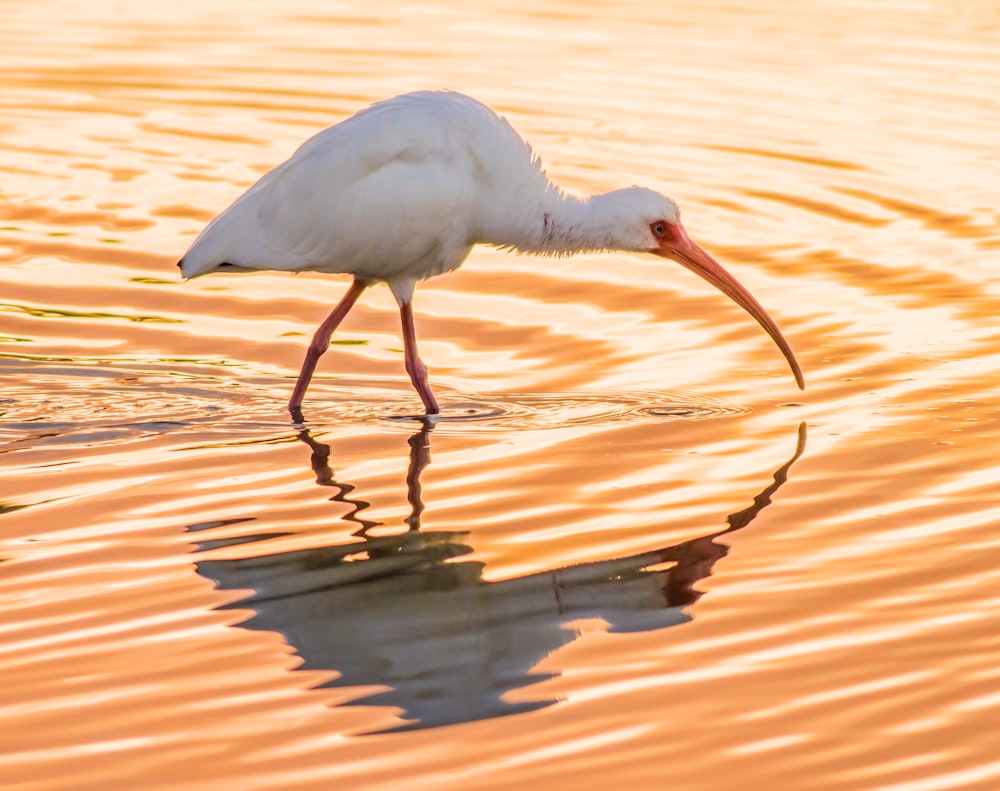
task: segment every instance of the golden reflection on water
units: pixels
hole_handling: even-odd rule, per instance
[[[0,771],[8,784],[33,789],[244,787],[458,788],[563,787],[805,788],[995,789],[999,775],[992,735],[998,714],[996,520],[1000,509],[995,374],[1000,359],[996,126],[1000,16],[988,5],[866,4],[569,3],[335,7],[309,0],[277,4],[69,4],[15,0],[0,7],[0,142],[5,176],[0,192],[0,465],[0,601]],[[204,223],[307,136],[374,100],[415,88],[463,89],[504,112],[535,145],[556,180],[580,193],[643,183],[678,198],[690,233],[752,289],[792,341],[809,386],[799,394],[760,329],[694,277],[660,261],[619,254],[546,262],[479,249],[459,272],[423,284],[415,297],[422,351],[452,418],[434,428],[429,465],[403,369],[393,299],[374,288],[349,318],[314,382],[306,434],[283,411],[305,342],[344,288],[335,278],[258,274],[177,283],[175,261]],[[426,611],[429,594],[524,602],[505,592],[570,578],[581,583],[566,610],[535,619],[507,608],[483,627],[478,611],[451,604]],[[808,447],[751,527],[716,538],[789,458],[800,421],[808,423]],[[436,699],[368,656],[361,635],[394,638],[411,678],[433,666]],[[375,588],[324,585],[332,569],[386,590],[353,610],[336,598]],[[447,727],[365,736],[422,717],[429,726],[460,695]],[[486,656],[510,672],[479,684],[472,656]],[[453,669],[433,664],[434,645],[456,658]],[[624,613],[644,627],[614,631]],[[418,593],[403,594],[401,580],[421,580]]]
[[[353,507],[340,518],[358,527],[349,543],[281,552],[268,551],[269,544],[283,535],[245,533],[233,538],[214,538],[216,531],[253,518],[194,525],[202,552],[235,545],[244,556],[233,559],[205,559],[197,563],[198,572],[228,589],[250,589],[254,595],[229,605],[255,611],[243,626],[284,634],[304,662],[300,669],[336,671],[323,687],[381,688],[378,693],[353,703],[400,708],[405,721],[391,730],[436,727],[538,710],[557,703],[556,699],[509,703],[504,696],[543,677],[530,671],[543,659],[580,635],[578,623],[599,620],[611,632],[633,633],[661,629],[691,620],[685,609],[701,597],[694,587],[727,552],[717,538],[748,526],[787,478],[789,469],[805,448],[805,425],[800,426],[796,454],[773,475],[773,481],[754,498],[753,505],[728,517],[729,528],[669,547],[488,582],[483,579],[484,562],[458,560],[471,553],[470,532],[420,531],[423,509],[421,476],[430,461],[432,425],[426,424],[411,437],[406,484],[410,513],[404,520],[409,529],[385,535],[374,532],[380,523],[362,516],[372,504],[360,498],[353,485],[338,482],[329,464],[331,447],[314,439],[306,428],[297,437],[309,447],[317,484],[338,490],[329,500]]]

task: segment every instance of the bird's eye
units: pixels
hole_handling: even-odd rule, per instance
[[[662,222],[656,222],[651,225],[652,232],[657,236],[661,236],[665,234],[667,230],[666,224]]]

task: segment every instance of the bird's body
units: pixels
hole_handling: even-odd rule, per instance
[[[401,306],[407,350],[407,368],[429,414],[438,410],[415,349],[410,308],[415,282],[458,268],[476,244],[486,244],[532,254],[561,255],[600,250],[651,252],[674,258],[715,284],[755,316],[785,353],[801,387],[801,374],[779,330],[749,294],[684,234],[675,202],[651,190],[635,187],[583,199],[567,194],[549,180],[531,148],[503,118],[474,99],[457,93],[428,91],[402,95],[374,105],[306,140],[289,160],[270,171],[205,228],[179,263],[184,277],[195,277],[219,269],[305,271],[352,274],[356,283],[315,337],[289,406],[297,411],[319,355],[327,348],[332,331],[368,285],[386,281]]]

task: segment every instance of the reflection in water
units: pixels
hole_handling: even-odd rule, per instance
[[[332,500],[354,506],[345,519],[358,523],[360,542],[232,560],[198,562],[198,571],[228,589],[253,588],[254,595],[229,607],[252,607],[256,614],[240,626],[280,632],[304,659],[301,669],[338,671],[340,675],[325,687],[387,687],[355,703],[400,707],[411,722],[395,731],[440,726],[544,708],[558,701],[508,702],[505,693],[547,677],[531,671],[544,657],[580,636],[571,623],[582,618],[601,618],[613,632],[650,631],[691,620],[683,608],[701,597],[693,585],[710,574],[715,563],[728,552],[716,539],[749,524],[786,480],[788,469],[804,450],[805,426],[801,425],[795,455],[774,473],[773,480],[746,509],[728,517],[728,528],[687,542],[646,552],[492,582],[483,580],[483,562],[454,560],[471,552],[467,532],[421,531],[421,472],[430,461],[429,424],[411,437],[407,492],[412,509],[407,532],[389,536],[368,535],[375,523],[358,516],[370,504],[349,497],[354,487],[337,482],[329,465],[330,447],[301,430],[299,438],[310,447],[318,484],[338,490]],[[201,550],[230,542],[201,542]]]

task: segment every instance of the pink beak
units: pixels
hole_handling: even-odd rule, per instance
[[[682,227],[675,225],[670,228],[674,232],[663,238],[660,248],[652,252],[658,255],[671,259],[681,264],[716,287],[750,314],[776,343],[789,365],[799,388],[804,390],[804,379],[799,365],[788,343],[775,323],[753,296],[730,274],[707,253],[689,238]]]

